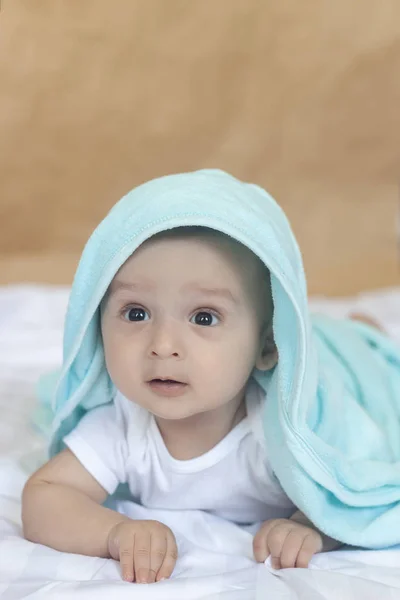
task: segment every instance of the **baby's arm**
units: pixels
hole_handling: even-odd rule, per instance
[[[70,450],[66,449],[47,463],[30,478],[24,487],[22,501],[22,519],[24,536],[30,541],[49,546],[60,551],[115,559],[120,561],[123,578],[128,581],[150,583],[169,577],[173,571],[177,557],[177,549],[175,537],[171,530],[165,525],[156,521],[134,521],[117,512],[101,506],[108,494],[105,490],[89,473]]]
[[[131,521],[127,517],[102,506],[108,494],[104,489],[88,472],[70,450],[66,449],[57,455],[31,476],[24,487],[22,499],[22,519],[24,536],[30,541],[40,543],[61,551],[101,557],[109,557],[108,538],[111,529],[117,524],[123,521]]]

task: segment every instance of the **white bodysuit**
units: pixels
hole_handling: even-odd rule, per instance
[[[203,510],[239,524],[248,524],[275,518],[286,518],[295,512],[295,507],[283,491],[269,464],[262,428],[261,415],[264,398],[262,390],[254,380],[250,380],[246,396],[247,416],[222,440],[205,454],[190,460],[177,460],[169,454],[154,418],[148,411],[117,393],[113,403],[89,411],[64,441],[86,469],[111,496],[120,483],[127,483],[133,500],[147,508],[175,510]]]

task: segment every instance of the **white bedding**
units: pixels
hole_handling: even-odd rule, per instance
[[[212,516],[197,511],[174,514],[146,510],[130,504],[129,509],[136,516],[162,520],[171,526],[177,537],[180,556],[173,576],[168,581],[147,585],[132,584],[121,581],[118,562],[110,560],[60,553],[49,548],[25,541],[21,536],[20,495],[28,474],[45,459],[44,443],[39,433],[31,429],[29,418],[36,401],[34,387],[39,375],[59,365],[61,358],[62,325],[69,289],[32,286],[0,287],[0,597],[5,600],[48,598],[118,599],[185,600],[199,599],[220,600],[307,600],[400,599],[400,548],[377,552],[348,550],[316,556],[309,570],[292,569],[275,572],[267,565],[257,565],[252,558],[250,532]],[[400,288],[334,301],[314,299],[313,308],[339,316],[345,316],[351,310],[363,311],[377,318],[400,342]]]

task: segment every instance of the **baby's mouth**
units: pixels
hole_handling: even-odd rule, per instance
[[[150,384],[160,386],[171,386],[169,387],[176,386],[183,386],[187,385],[186,383],[171,379],[162,379],[156,378],[149,381]]]
[[[154,378],[148,381],[148,384],[153,391],[159,394],[164,395],[178,395],[183,392],[187,385],[186,383],[171,379]]]

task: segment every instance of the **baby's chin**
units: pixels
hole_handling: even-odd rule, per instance
[[[166,407],[162,407],[146,406],[147,410],[151,413],[157,418],[170,421],[184,421],[185,419],[189,419],[196,416],[200,412],[196,411],[190,410],[184,407],[172,407],[170,406]]]
[[[159,397],[156,395],[148,394],[147,390],[139,390],[143,393],[131,394],[127,397],[133,402],[145,409],[155,417],[161,419],[169,421],[182,421],[191,419],[208,412],[215,410],[219,406],[208,406],[192,393],[189,398],[187,393],[179,397]]]
[[[182,422],[192,420],[201,414],[208,411],[201,410],[178,398],[173,399],[169,398],[164,400],[163,401],[163,405],[159,402],[142,405],[156,418],[171,422],[176,421]]]

